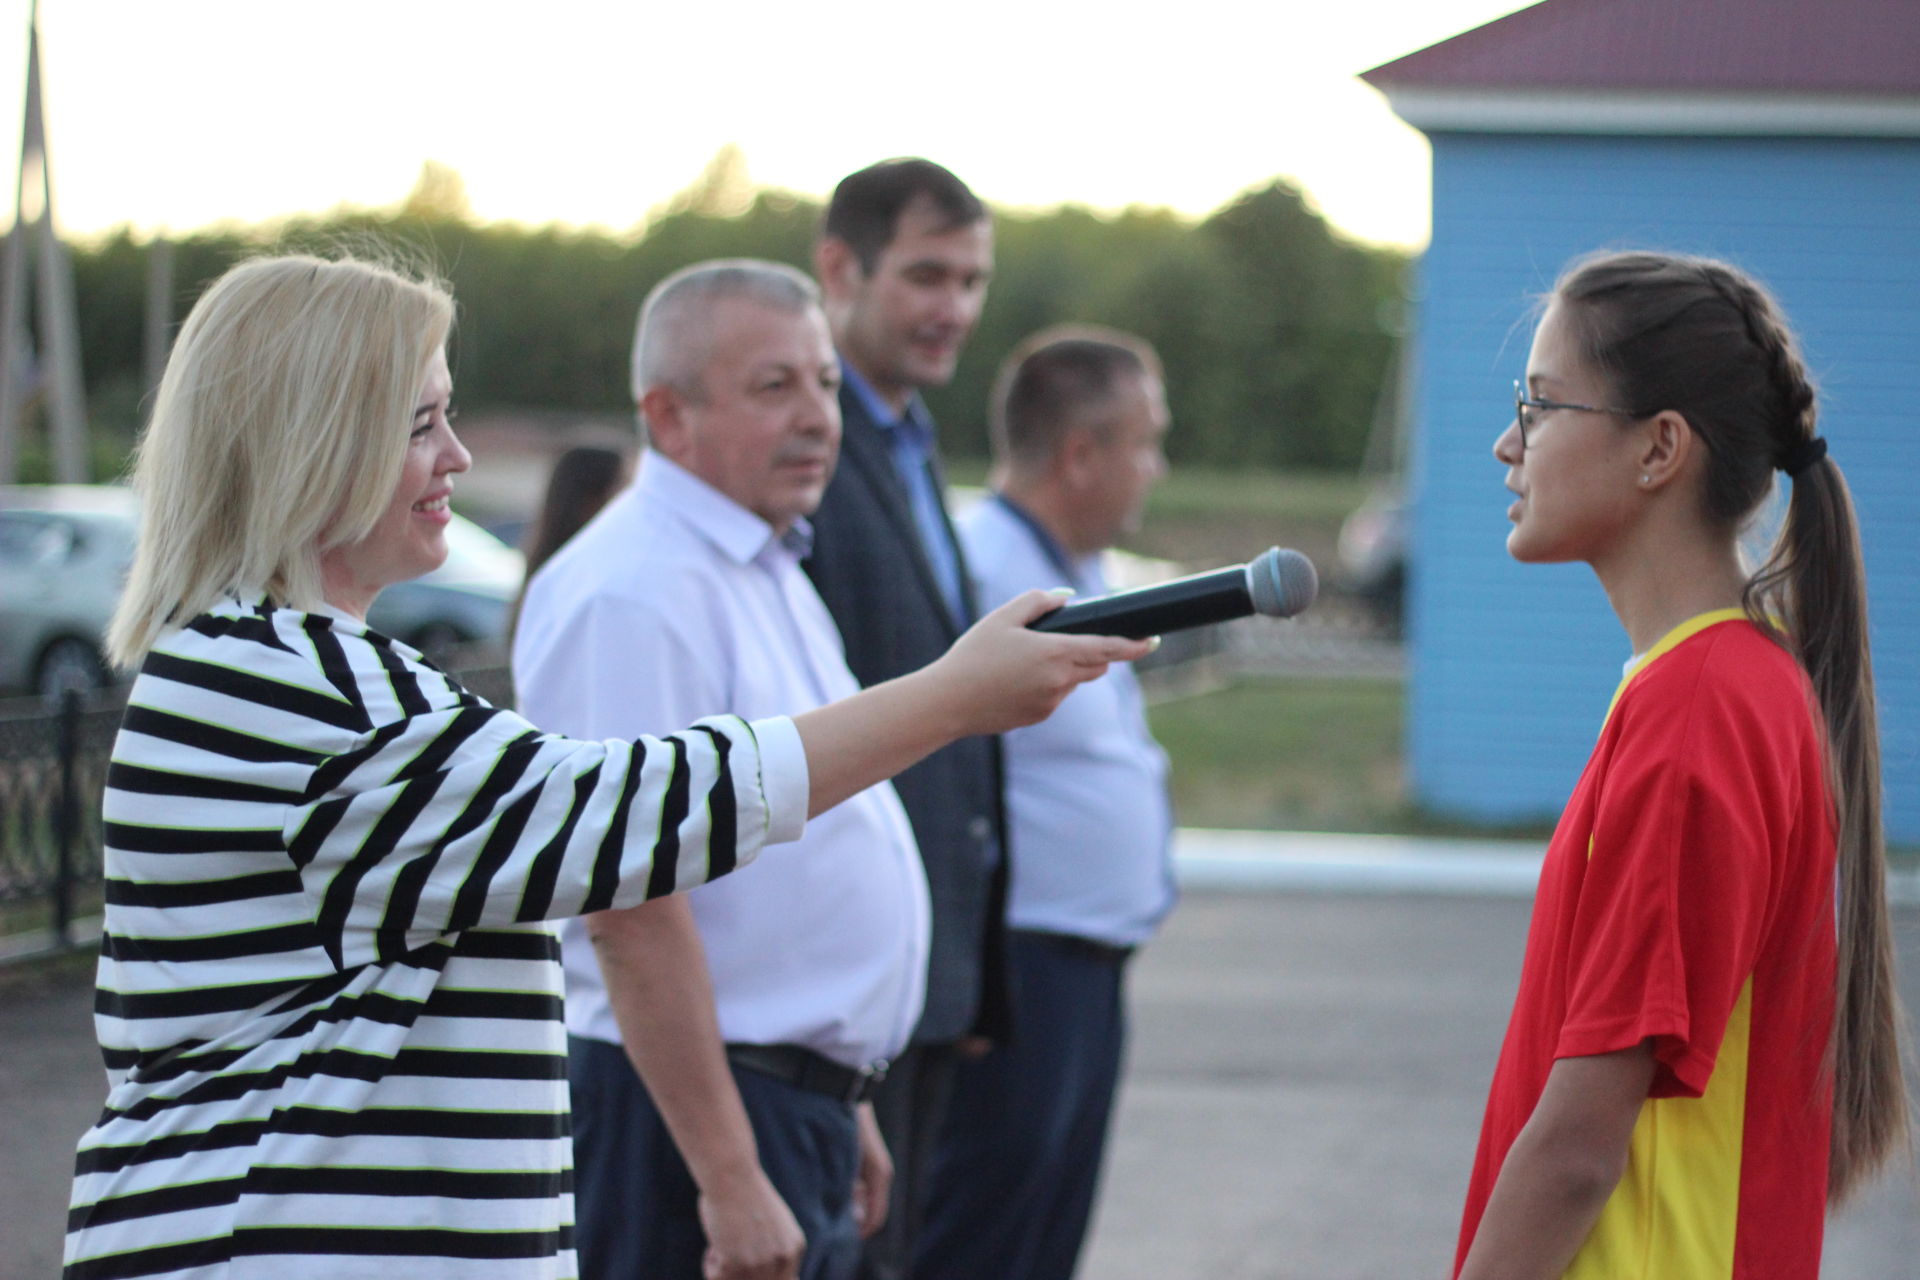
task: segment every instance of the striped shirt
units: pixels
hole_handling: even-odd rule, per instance
[[[807,768],[792,721],[714,717],[670,738],[600,743],[551,736],[471,695],[405,648],[345,617],[231,602],[164,638],[142,665],[114,751],[106,798],[106,917],[95,1012],[110,1085],[104,1113],[80,1142],[68,1229],[68,1277],[560,1277],[573,1275],[570,1137],[557,939],[545,921],[620,906],[702,883],[752,859],[763,843],[796,838],[805,824]]]

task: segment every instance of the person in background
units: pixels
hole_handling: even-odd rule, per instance
[[[1150,735],[1135,673],[1117,666],[1073,693],[1049,721],[1004,736],[1008,823],[1015,852],[1007,916],[1014,1017],[1009,1043],[961,1066],[935,1160],[929,1207],[913,1273],[924,1280],[1070,1280],[1094,1209],[1126,1036],[1124,981],[1128,960],[1175,904],[1165,755]],[[1069,327],[1046,330],[1021,343],[1002,366],[992,402],[993,492],[957,524],[982,607],[991,607],[1034,587],[1069,587],[1084,597],[1105,593],[1101,553],[1139,526],[1148,491],[1166,472],[1163,440],[1170,425],[1159,360],[1143,340],[1111,330]]]
[[[539,507],[529,526],[523,548],[529,578],[631,481],[635,461],[629,452],[606,445],[574,445],[563,451],[555,460]]]
[[[861,1238],[884,1221],[892,1169],[866,1097],[916,1024],[924,991],[929,926],[925,879],[906,816],[891,786],[881,783],[817,818],[799,843],[714,891],[586,917],[563,931],[576,1147],[576,1234],[584,1276],[681,1280],[786,1275],[845,1280],[857,1269]],[[736,259],[702,264],[674,273],[647,297],[634,344],[633,387],[649,440],[636,483],[533,578],[514,657],[524,711],[581,737],[617,736],[701,714],[795,714],[857,690],[832,622],[800,567],[809,524],[837,457],[839,369],[814,283],[788,266]]]
[[[574,445],[566,449],[555,459],[540,503],[522,540],[525,570],[521,591],[513,603],[508,635],[516,631],[525,598],[526,584],[544,563],[596,515],[631,479],[634,461],[629,453],[606,445]]]
[[[472,461],[451,429],[452,385],[445,354],[454,305],[446,291],[365,262],[282,256],[246,262],[219,278],[195,304],[174,345],[134,467],[145,518],[108,646],[116,662],[140,667],[113,751],[104,803],[105,913],[95,1014],[110,1089],[100,1118],[79,1141],[66,1242],[67,1276],[382,1278],[575,1275],[559,945],[546,921],[632,904],[729,874],[821,813],[961,735],[996,732],[1049,712],[1070,687],[1146,646],[1040,635],[1024,626],[1053,603],[1040,593],[986,618],[929,669],[792,718],[712,717],[664,738],[582,741],[556,736],[487,703],[363,621],[379,591],[439,566],[456,478]]]
[[[1907,1110],[1885,885],[1878,754],[1862,560],[1848,487],[1817,428],[1817,397],[1781,308],[1753,278],[1717,260],[1620,252],[1577,261],[1557,283],[1539,320],[1513,417],[1493,446],[1513,495],[1506,549],[1521,563],[1586,562],[1599,578],[1632,652],[1583,775],[1559,821],[1544,862],[1515,1003],[1491,1088],[1459,1238],[1455,1273],[1473,1280],[1639,1275],[1674,1280],[1816,1280],[1826,1215],[1906,1143]],[[1783,527],[1757,570],[1744,563],[1738,539],[1781,473],[1792,491]]]
[[[949,519],[933,422],[918,392],[947,383],[983,306],[993,261],[991,223],[984,205],[954,174],[924,159],[902,159],[876,164],[844,178],[830,200],[815,249],[815,266],[843,373],[839,396],[843,430],[840,464],[812,520],[814,541],[805,567],[843,636],[848,668],[867,686],[917,667],[948,646],[978,611]],[[867,1244],[866,1274],[891,1280],[909,1273],[933,1146],[963,1046],[976,1051],[1004,1031],[1007,1015],[1003,925],[1007,864],[997,741],[975,737],[936,755],[895,781],[912,823],[929,882],[933,920],[925,1010],[908,1049],[896,1059],[874,1102],[897,1171],[887,1227]]]

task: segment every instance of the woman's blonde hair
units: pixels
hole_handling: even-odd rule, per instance
[[[138,664],[163,631],[208,609],[225,595],[309,609],[322,602],[321,552],[366,537],[393,496],[427,364],[451,331],[454,303],[444,287],[365,260],[288,256],[250,260],[228,271],[196,302],[177,339],[136,456],[132,479],[143,509],[134,562],[106,642],[110,658],[124,667]]]

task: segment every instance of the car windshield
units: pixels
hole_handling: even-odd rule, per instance
[[[506,584],[517,588],[524,573],[524,558],[518,550],[508,546],[479,526],[456,514],[446,526],[445,533],[448,555],[445,563],[422,578],[427,582]]]

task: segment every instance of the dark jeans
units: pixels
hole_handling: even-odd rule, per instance
[[[925,1213],[935,1151],[952,1088],[959,1054],[952,1044],[912,1045],[891,1064],[890,1072],[873,1099],[876,1117],[895,1169],[888,1219],[882,1231],[867,1241],[859,1272],[861,1280],[904,1280],[911,1275],[916,1245]],[[973,1280],[998,1280],[981,1275]]]
[[[589,1038],[569,1037],[569,1069],[573,1114],[575,1167],[575,1239],[582,1280],[700,1280],[706,1239],[697,1214],[697,1188],[647,1091],[620,1047]],[[858,1163],[858,1142],[852,1108],[844,1102],[737,1067],[733,1072],[757,1142],[762,1169],[793,1213],[808,1241],[801,1280],[849,1280],[857,1265],[860,1243],[852,1215],[852,1190]]]
[[[916,1255],[914,1280],[1069,1280],[1075,1270],[1096,1198],[1125,1041],[1124,956],[1070,938],[1010,930],[1007,940],[1015,994],[1011,1043],[959,1068],[934,1167],[927,1217]]]

